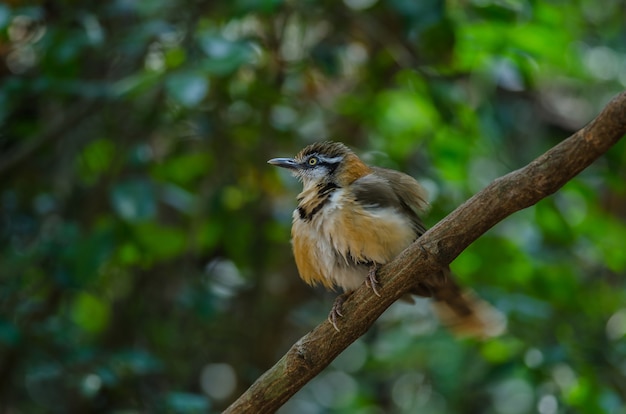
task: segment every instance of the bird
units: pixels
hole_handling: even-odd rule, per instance
[[[338,332],[339,318],[343,317],[342,304],[364,282],[376,295],[381,296],[381,288],[376,274],[379,267],[391,261],[426,231],[421,217],[428,208],[426,191],[413,177],[396,170],[367,165],[347,146],[341,142],[323,141],[308,145],[292,158],[274,158],[267,161],[271,165],[287,169],[302,182],[303,188],[297,198],[297,206],[294,211],[291,232],[293,253],[300,278],[309,285],[321,285],[329,290],[343,289],[343,293],[336,298],[327,318]],[[458,335],[486,338],[498,335],[503,331],[503,316],[499,311],[481,299],[472,290],[460,288],[447,266],[442,271],[437,286],[422,286],[411,293],[420,296],[433,298],[435,312],[445,326]]]

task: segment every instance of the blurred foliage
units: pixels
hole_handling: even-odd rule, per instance
[[[130,1],[90,2],[8,0],[0,8],[0,412],[216,412],[224,408],[287,350],[291,343],[325,318],[333,296],[312,290],[298,279],[289,246],[290,217],[299,183],[264,163],[268,158],[293,154],[308,142],[332,138],[356,147],[368,162],[403,170],[422,180],[430,194],[432,210],[426,219],[430,226],[493,179],[523,165],[588,122],[626,83],[626,4],[622,1],[427,0],[261,1]],[[373,328],[285,406],[280,413],[626,413],[626,189],[626,146],[622,142],[557,194],[504,221],[470,247],[452,265],[462,283],[475,289],[509,316],[509,333],[486,343],[454,339],[436,323],[426,303],[394,305]]]

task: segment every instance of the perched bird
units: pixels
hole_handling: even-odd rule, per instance
[[[276,158],[269,160],[269,164],[289,169],[303,184],[303,190],[297,197],[298,205],[293,214],[292,237],[293,250],[300,277],[310,285],[320,284],[329,289],[342,288],[345,292],[337,298],[329,315],[329,320],[338,331],[338,317],[343,316],[341,308],[345,299],[365,281],[375,294],[380,296],[376,272],[379,266],[389,262],[426,231],[420,217],[427,206],[425,191],[415,179],[401,172],[367,165],[348,147],[338,142],[320,142],[307,146],[293,158]],[[469,291],[462,290],[450,276],[450,269],[444,269],[441,279],[446,281],[435,289],[425,287],[413,293],[422,296],[432,296],[435,302],[435,309],[444,324],[458,334],[482,337],[492,336],[502,331],[502,318],[496,310]]]

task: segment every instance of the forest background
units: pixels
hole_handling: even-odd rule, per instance
[[[289,174],[266,165],[268,158],[292,155],[309,142],[331,139],[349,144],[369,163],[405,171],[421,181],[429,192],[431,207],[425,223],[431,226],[494,179],[525,164],[589,122],[612,97],[626,88],[626,4],[622,1],[425,0],[263,1],[112,1],[108,2],[8,1],[0,6],[0,412],[65,412],[220,412],[299,338],[326,317],[334,296],[300,282],[290,251],[289,228],[299,184]],[[507,334],[485,342],[455,339],[434,319],[427,301],[393,305],[369,331],[282,408],[280,413],[595,413],[625,414],[626,400],[626,144],[620,143],[556,194],[505,220],[468,248],[451,266],[463,285],[472,287],[509,317]]]

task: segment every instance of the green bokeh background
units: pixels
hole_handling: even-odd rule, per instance
[[[268,158],[291,155],[310,142],[334,138],[352,146],[367,162],[404,171],[421,180],[430,193],[431,210],[425,220],[431,226],[492,180],[522,166],[590,121],[611,98],[626,87],[626,3],[622,1],[427,0],[261,1],[56,1],[0,3],[0,411],[10,413],[213,413],[224,409],[300,337],[326,317],[334,295],[306,286],[298,279],[289,244],[290,219],[299,185],[289,174],[266,165]],[[626,146],[620,143],[555,195],[503,221],[467,249],[452,265],[461,283],[472,287],[509,317],[508,333],[490,341],[457,340],[437,324],[426,302],[393,305],[369,331],[281,409],[279,413],[487,413],[491,414],[626,413]]]

